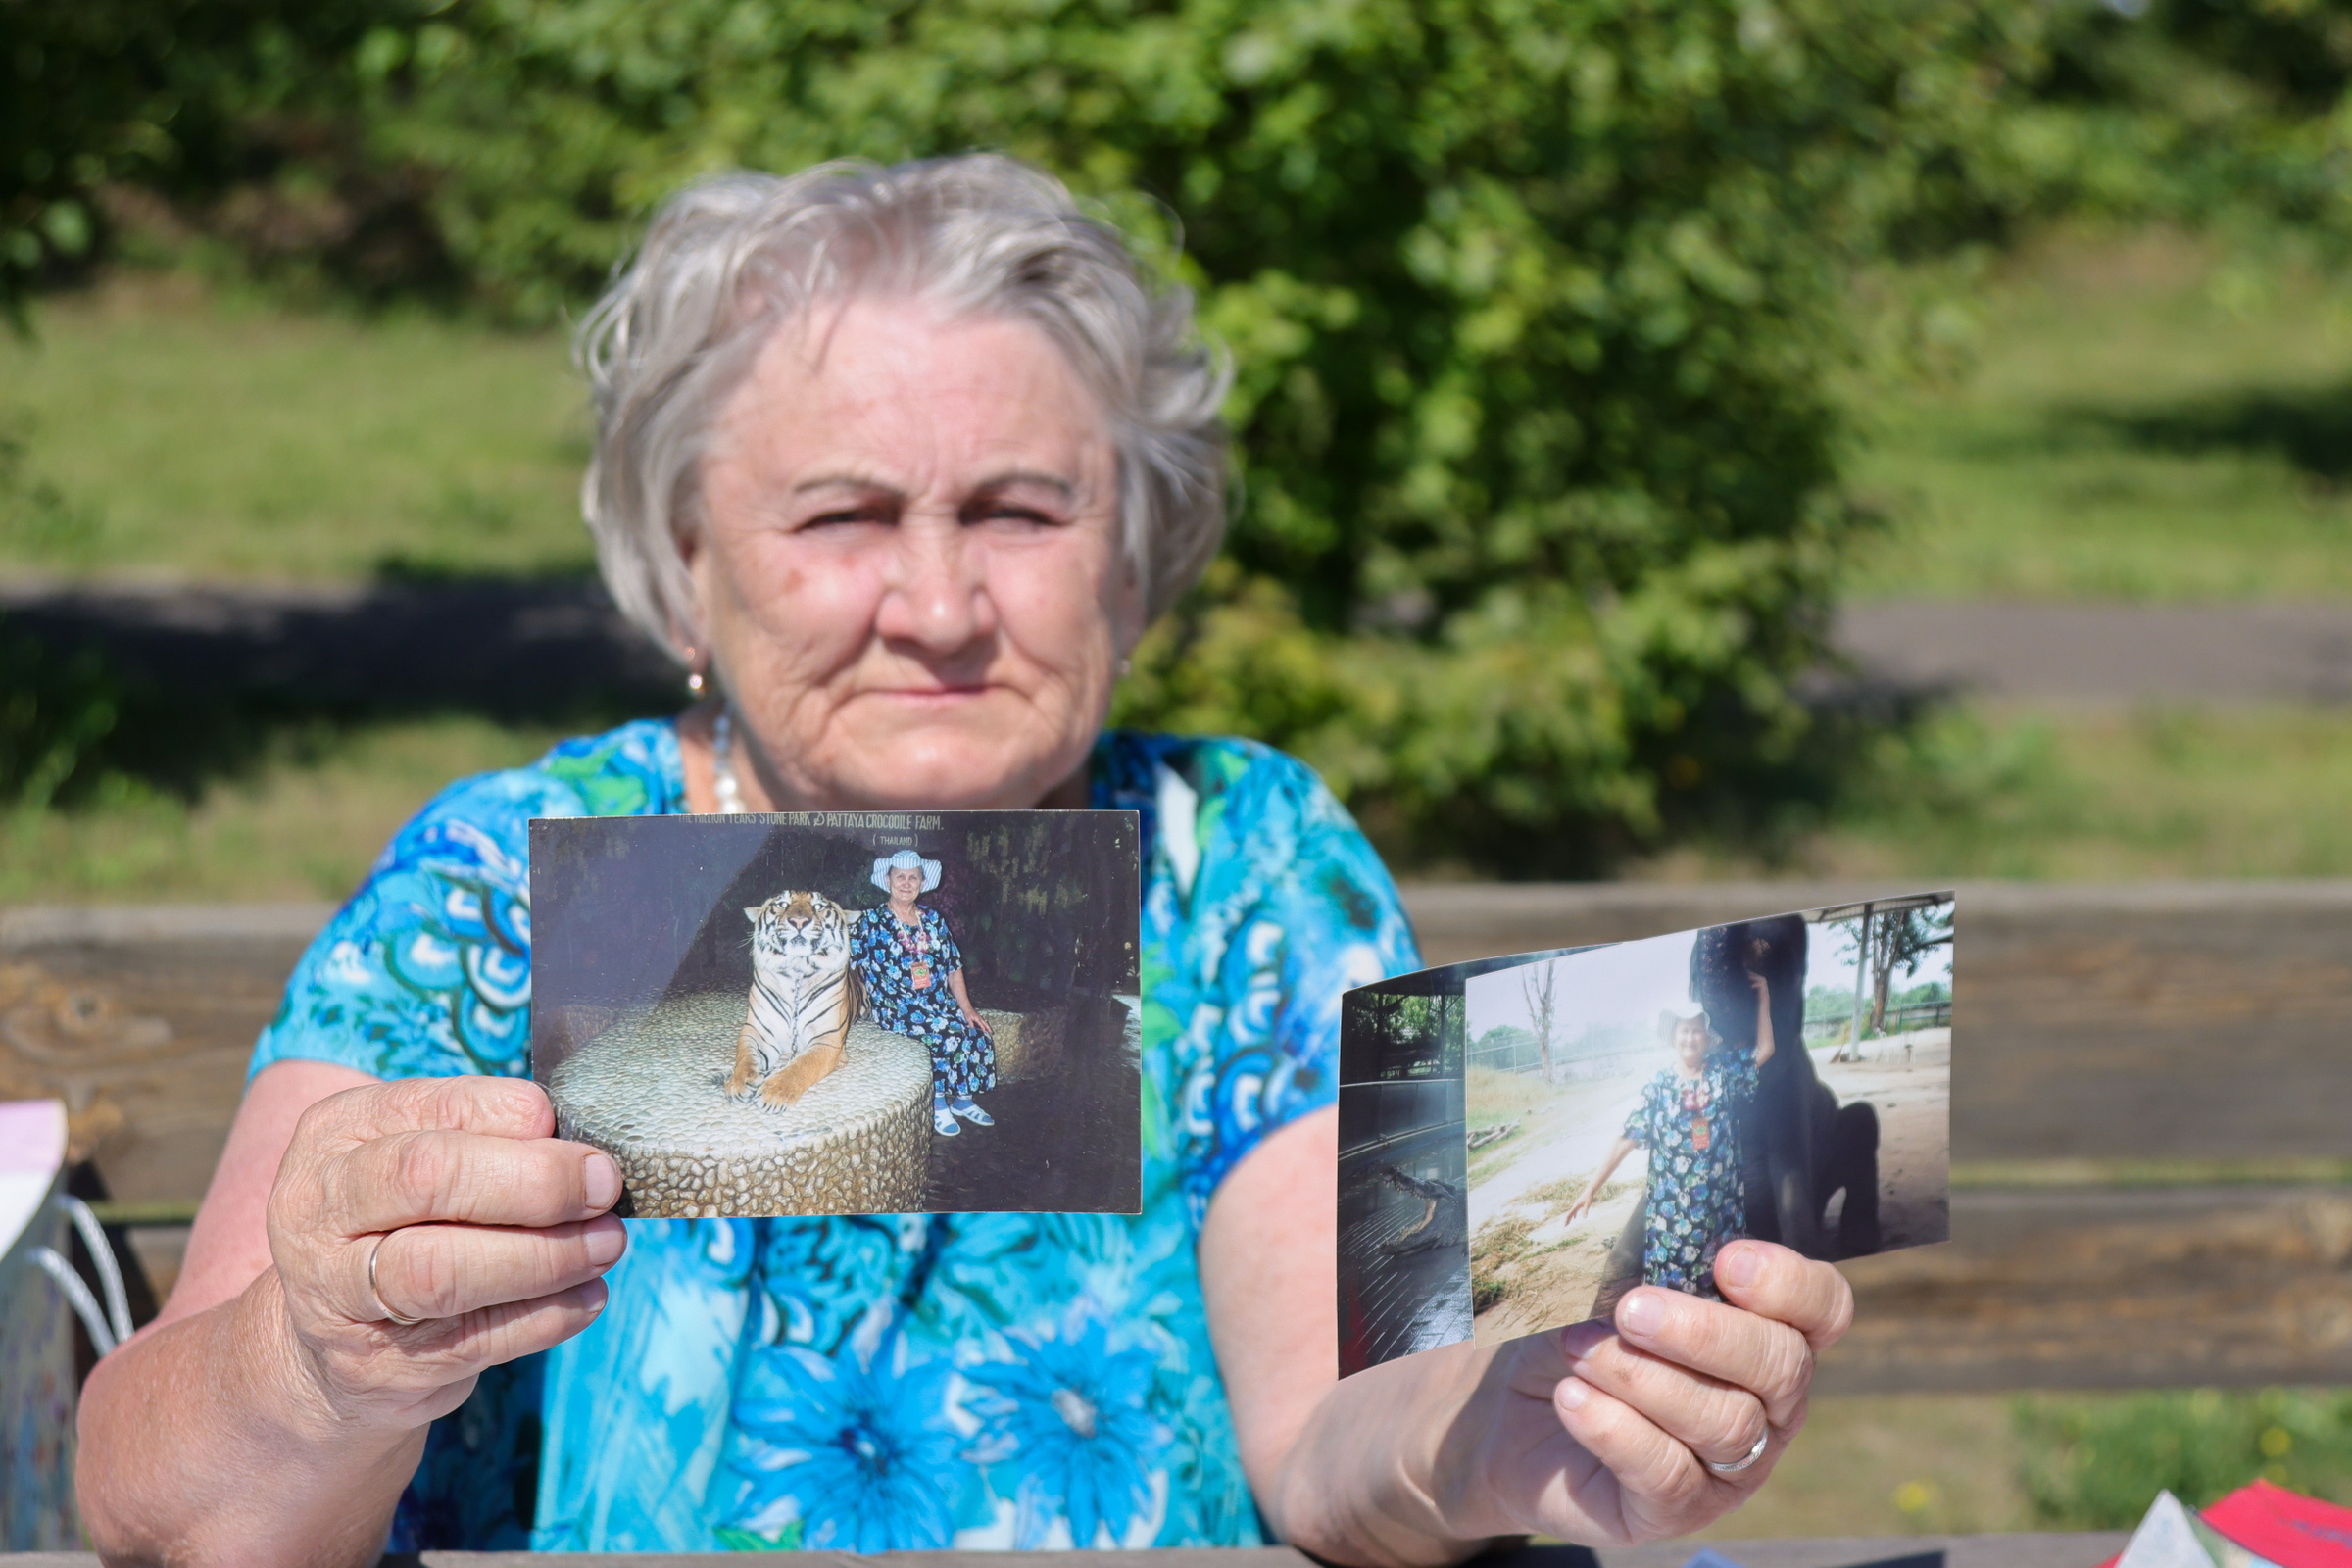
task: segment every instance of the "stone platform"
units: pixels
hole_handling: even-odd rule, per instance
[[[621,1164],[625,1183],[624,1214],[643,1218],[923,1212],[931,1132],[931,1066],[923,1046],[862,1020],[851,1026],[844,1063],[781,1111],[732,1100],[723,1094],[745,1009],[744,995],[733,991],[668,999],[640,1014],[625,1016],[558,1064],[547,1084],[558,1110],[559,1135],[604,1148]]]
[[[998,1080],[1002,1084],[1049,1075],[1061,1067],[1068,1031],[1069,1009],[1063,1005],[1017,1013],[992,1008],[978,1009],[992,1032]]]

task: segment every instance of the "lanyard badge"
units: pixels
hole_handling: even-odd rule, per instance
[[[898,941],[903,951],[913,958],[909,973],[909,983],[912,990],[918,991],[927,990],[931,982],[931,965],[927,958],[929,948],[927,928],[919,923],[911,933],[903,927],[898,930]]]
[[[1682,1090],[1683,1108],[1690,1118],[1691,1145],[1694,1151],[1704,1152],[1711,1149],[1711,1128],[1705,1111],[1711,1097],[1707,1084],[1702,1081],[1685,1085]]]

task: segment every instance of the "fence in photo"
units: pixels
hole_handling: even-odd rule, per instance
[[[1923,1029],[1950,1026],[1952,1018],[1952,1002],[1948,998],[1937,1001],[1889,1005],[1884,1027],[1874,1033],[1883,1036],[1895,1036]],[[1845,1040],[1852,1031],[1853,1015],[1849,1010],[1832,1014],[1812,1014],[1807,1016],[1803,1026],[1807,1044],[1814,1045]],[[1866,1031],[1866,1041],[1872,1034]]]

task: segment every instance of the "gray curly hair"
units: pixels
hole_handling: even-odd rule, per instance
[[[845,160],[785,177],[736,172],[705,180],[671,197],[580,328],[575,357],[590,381],[598,432],[581,498],[605,580],[623,613],[675,656],[678,637],[702,641],[690,582],[677,543],[700,524],[700,466],[716,413],[773,332],[817,305],[878,295],[920,297],[954,311],[1028,321],[1047,333],[1102,404],[1116,450],[1122,545],[1153,616],[1199,579],[1219,545],[1225,521],[1226,436],[1218,411],[1231,377],[1225,358],[1198,340],[1189,291],[1155,281],[1113,227],[1085,212],[1059,180],[1010,157],[977,154],[885,166]]]

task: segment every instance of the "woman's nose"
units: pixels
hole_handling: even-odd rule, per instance
[[[877,611],[876,632],[889,642],[912,643],[933,656],[950,655],[995,633],[997,613],[986,590],[984,549],[956,519],[906,518],[898,527],[882,599]]]

